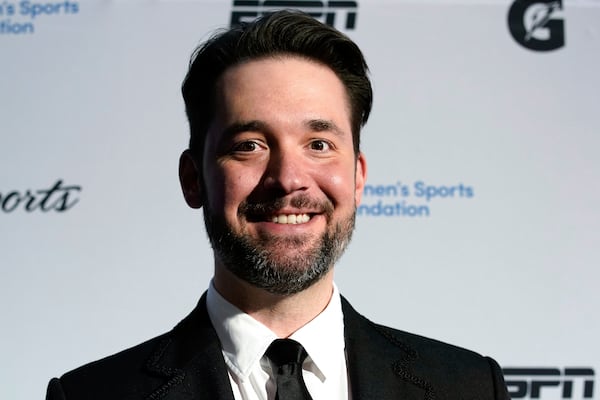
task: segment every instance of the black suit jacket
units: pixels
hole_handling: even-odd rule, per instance
[[[359,314],[342,298],[348,371],[353,400],[493,400],[509,400],[500,368],[494,360],[460,348],[375,324]],[[204,295],[195,310],[170,332],[112,356],[89,364],[67,373],[59,379],[55,378],[50,381],[46,400],[136,400],[140,399],[161,400],[234,400],[219,340],[206,312],[206,299]]]

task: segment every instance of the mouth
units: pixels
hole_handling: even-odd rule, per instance
[[[238,213],[240,217],[244,218],[249,222],[260,223],[264,222],[281,225],[298,225],[310,223],[316,217],[322,215],[329,216],[333,208],[329,203],[313,200],[305,196],[299,196],[288,200],[282,199],[278,199],[268,202],[245,202],[241,204]]]
[[[302,213],[298,214],[278,214],[271,217],[271,222],[278,224],[301,224],[309,222],[311,218],[311,215],[306,213]]]

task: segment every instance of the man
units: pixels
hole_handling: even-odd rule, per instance
[[[214,278],[195,310],[172,331],[133,348],[75,370],[50,382],[47,399],[370,399],[508,399],[500,369],[493,360],[460,348],[377,325],[360,316],[339,294],[333,282],[334,265],[350,240],[366,176],[366,159],[359,149],[359,132],[369,116],[372,94],[364,58],[356,45],[340,33],[303,14],[284,11],[266,16],[248,25],[217,34],[197,50],[182,88],[191,130],[190,148],[180,158],[180,179],[185,199],[192,208],[203,208],[205,224],[214,253]]]

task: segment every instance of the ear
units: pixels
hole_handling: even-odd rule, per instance
[[[366,159],[363,153],[359,152],[356,162],[355,177],[355,203],[357,206],[360,204],[364,187],[366,182],[367,172],[367,166]]]
[[[200,208],[203,204],[203,194],[202,190],[203,186],[202,181],[202,175],[201,170],[197,167],[197,163],[193,155],[188,149],[181,154],[179,162],[179,177],[182,190],[185,199],[188,205],[192,208]]]

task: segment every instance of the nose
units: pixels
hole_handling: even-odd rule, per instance
[[[267,168],[265,172],[263,184],[266,189],[277,191],[284,195],[308,188],[308,175],[306,169],[307,166],[303,163],[302,155],[292,149],[274,149],[271,152]]]

